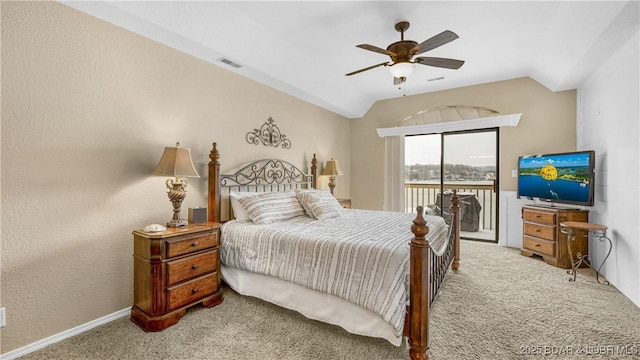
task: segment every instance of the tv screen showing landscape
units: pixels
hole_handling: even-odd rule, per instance
[[[518,168],[518,197],[536,198],[545,201],[589,206],[593,206],[593,197],[594,163],[595,153],[590,151],[567,153],[525,156],[519,157]]]

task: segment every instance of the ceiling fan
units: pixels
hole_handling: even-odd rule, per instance
[[[403,21],[395,24],[395,29],[401,33],[401,40],[393,43],[388,46],[386,50],[379,47],[367,44],[361,44],[356,47],[387,55],[391,57],[392,62],[384,62],[351,72],[345,75],[350,76],[375,68],[382,66],[389,67],[391,72],[394,77],[394,84],[397,85],[405,82],[407,77],[412,73],[416,64],[452,69],[459,69],[464,63],[464,61],[455,59],[431,57],[417,57],[413,59],[414,56],[436,48],[448,43],[458,38],[458,35],[451,31],[446,30],[439,34],[434,36],[419,44],[411,40],[404,40],[404,33],[410,26],[409,22]]]

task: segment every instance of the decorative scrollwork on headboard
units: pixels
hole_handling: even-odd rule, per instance
[[[304,185],[311,187],[313,179],[312,174],[306,174],[300,169],[294,165],[285,161],[276,159],[262,159],[249,164],[238,171],[234,174],[221,176],[221,186],[225,187],[246,186],[285,185],[290,185],[296,187]]]
[[[268,146],[276,147],[280,146],[285,149],[291,149],[291,142],[285,135],[281,133],[279,128],[274,124],[274,120],[270,117],[259,129],[255,129],[251,132],[247,132],[246,138],[247,142],[258,145],[261,141],[263,145]]]

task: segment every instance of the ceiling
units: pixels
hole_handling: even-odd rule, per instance
[[[349,118],[360,118],[379,100],[528,76],[554,91],[574,89],[616,49],[638,31],[638,1],[465,1],[404,1],[199,1],[61,1],[69,6],[327,109]],[[393,85],[393,77],[384,66],[348,77],[346,73],[389,60],[388,56],[354,47],[364,43],[384,48],[401,38],[393,26],[400,21],[409,21],[411,25],[405,33],[405,39],[421,42],[445,30],[455,31],[459,39],[420,55],[460,59],[466,61],[459,71],[419,65],[403,86]],[[236,68],[220,62],[222,57],[242,66]]]

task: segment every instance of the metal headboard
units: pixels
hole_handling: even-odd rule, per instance
[[[255,191],[280,191],[297,188],[308,188],[312,187],[313,181],[313,174],[306,174],[300,169],[287,161],[275,159],[262,159],[253,162],[245,166],[233,174],[227,175],[221,175],[221,187],[242,188],[263,188]]]
[[[315,187],[315,176],[313,172],[316,160],[315,153],[312,162],[312,173],[306,173],[295,165],[285,160],[273,159],[263,159],[252,162],[246,165],[233,174],[220,174],[220,197],[222,204],[223,219],[233,219],[233,212],[229,195],[231,191],[256,192],[278,192],[296,189],[311,188]]]
[[[306,173],[296,166],[284,160],[272,159],[266,159],[258,160],[244,166],[234,174],[220,175],[220,154],[217,148],[217,144],[213,143],[209,156],[210,160],[208,167],[208,222],[221,222],[232,217],[232,211],[228,193],[233,190],[261,192],[284,191],[299,188],[315,188],[317,179],[317,161],[315,153],[311,161],[310,173]],[[226,210],[226,215],[221,213]]]

